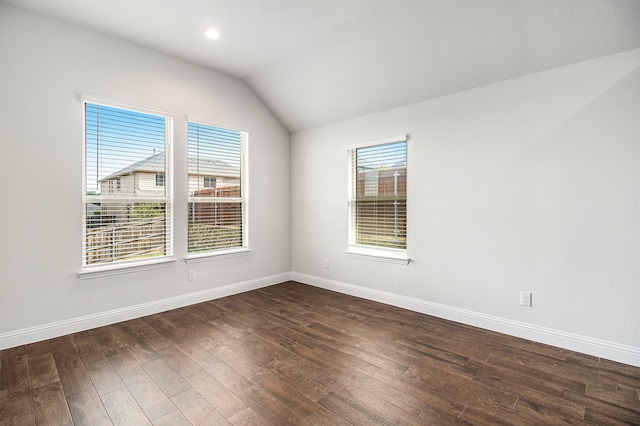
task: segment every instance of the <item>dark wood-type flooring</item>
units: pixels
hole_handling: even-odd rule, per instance
[[[278,425],[299,424],[322,425],[428,424],[640,424],[640,368],[604,360],[292,282],[287,283],[24,346],[0,351],[0,425],[9,425],[219,425]]]

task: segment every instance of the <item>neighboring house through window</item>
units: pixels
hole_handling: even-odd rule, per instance
[[[173,119],[169,116],[149,111],[126,109],[84,101],[84,180],[83,203],[84,209],[83,232],[83,267],[122,263],[135,263],[152,259],[172,256],[172,195],[170,186],[164,183],[171,183],[171,144]]]
[[[348,147],[349,167],[349,252],[381,257],[406,260],[407,236],[407,144],[406,135],[355,145]]]
[[[246,208],[246,182],[245,175],[248,132],[219,127],[190,120],[188,124],[188,237],[188,252],[193,253],[214,253],[226,249],[247,248]]]

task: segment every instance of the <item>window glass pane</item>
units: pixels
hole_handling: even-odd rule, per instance
[[[188,122],[188,181],[189,201],[188,252],[203,252],[243,246],[246,241],[243,223],[245,215],[245,204],[242,182],[247,136],[245,132],[231,130],[193,122]]]
[[[155,173],[165,173],[165,117],[125,110],[106,106],[86,103],[86,117],[85,128],[86,156],[85,161],[86,195],[123,195],[132,196],[165,195],[164,188],[155,188]]]
[[[203,124],[190,122],[188,126],[188,157],[189,197],[240,197],[241,183],[242,145],[243,133],[238,131],[219,128]],[[227,188],[224,190],[210,190],[218,188]]]
[[[84,223],[83,262],[85,266],[143,259],[171,255],[171,200],[167,198],[168,193],[165,178],[167,173],[165,153],[171,136],[170,128],[171,118],[90,103],[85,103],[85,170]]]
[[[166,255],[167,215],[165,203],[87,203],[85,213],[87,226],[86,231],[85,264],[88,265],[149,258]]]
[[[199,252],[224,248],[238,247],[242,246],[243,237],[242,216],[242,203],[238,202],[193,202],[189,204],[189,225],[188,252]]]
[[[360,148],[355,149],[354,169],[353,173],[355,188],[352,198],[352,222],[355,244],[398,249],[406,249],[406,187],[407,183],[406,164],[407,153],[406,141],[396,143]]]

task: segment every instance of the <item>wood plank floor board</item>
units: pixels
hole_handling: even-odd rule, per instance
[[[267,371],[260,371],[251,378],[251,382],[268,393],[300,417],[304,418],[310,415],[320,407],[315,402],[308,398],[287,383],[281,380]]]
[[[541,382],[551,382],[555,383],[557,387],[574,390],[581,393],[585,392],[587,384],[583,381],[578,380],[571,375],[568,376],[557,374],[559,372],[549,372],[534,368],[530,366],[525,366],[497,359],[493,356],[486,361],[485,365],[496,365],[507,369],[512,372],[528,378],[537,380]]]
[[[495,417],[513,424],[538,424],[545,425],[554,424],[573,425],[584,424],[584,421],[570,416],[565,416],[553,410],[525,400],[519,399],[514,407],[499,407],[495,414]]]
[[[183,378],[190,376],[202,370],[202,368],[198,363],[194,361],[181,351],[175,346],[169,346],[158,351],[158,353],[167,364],[170,367]]]
[[[640,425],[640,368],[521,339],[294,282],[285,283],[98,328],[0,351],[0,425],[9,425],[197,425],[363,425],[390,424],[561,425]]]
[[[2,395],[3,391],[10,391],[14,388],[29,384],[28,360],[26,352],[24,347],[20,347],[19,350],[11,349],[4,351],[0,363],[0,398]]]
[[[323,407],[349,422],[355,425],[390,425],[392,424],[381,417],[367,410],[356,403],[340,395],[338,395],[332,392],[318,402],[323,406]]]
[[[210,355],[210,356],[201,360],[199,364],[203,369],[213,376],[229,390],[234,393],[238,392],[251,386],[251,382],[241,374],[223,362],[214,355]]]
[[[284,426],[289,425],[299,425],[303,424],[304,420],[279,401],[278,399],[261,388],[254,385],[238,393],[237,396],[248,406],[262,417],[270,424],[276,424]]]
[[[192,388],[170,398],[190,424],[197,425],[220,425],[228,423],[226,419],[210,404],[206,400],[203,396],[198,393],[195,389]]]
[[[570,401],[564,398],[552,395],[529,387],[524,384],[519,384],[491,374],[480,373],[472,380],[480,382],[495,388],[501,389],[514,395],[519,398],[554,410],[565,415],[581,419],[584,419],[585,405],[576,402]]]
[[[201,346],[193,341],[186,338],[181,338],[175,341],[175,347],[189,358],[197,363],[198,361],[207,357],[211,354]]]
[[[49,340],[58,375],[64,391],[67,398],[77,394],[89,394],[96,391],[75,347],[69,335]]]
[[[412,414],[406,411],[397,405],[355,384],[351,384],[339,392],[339,395],[349,400],[368,411],[393,424],[397,425],[426,424],[423,420]]]
[[[30,386],[33,388],[39,387],[59,381],[59,377],[52,353],[48,353],[44,354],[27,354],[27,360],[29,372]]]
[[[109,347],[101,345],[108,360],[119,375],[122,380],[144,373],[144,369],[142,367],[130,351],[124,346],[120,346],[118,345]]]
[[[612,385],[608,384],[602,384],[598,385],[588,385],[585,394],[612,405],[630,409],[640,411],[640,405],[639,392],[637,389],[629,387],[625,385],[616,384]]]
[[[31,397],[35,420],[36,425],[45,424],[67,425],[72,423],[70,412],[61,384],[57,381],[37,387],[31,389]]]
[[[65,392],[66,399],[74,424],[78,426],[104,426],[113,425],[100,398],[93,388],[92,389],[84,392],[77,392],[71,396]]]
[[[147,373],[143,373],[138,375],[127,378],[124,382],[132,395],[149,420],[153,421],[176,410],[176,408],[169,398]]]
[[[159,386],[166,395],[170,397],[189,389],[189,385],[184,378],[178,374],[175,370],[170,367],[162,357],[155,360],[150,361],[142,365],[143,368]]]
[[[158,356],[154,350],[144,341],[139,339],[137,335],[130,325],[130,322],[116,323],[109,327],[111,331],[120,342],[125,345],[140,365],[158,358]]]
[[[460,406],[465,407],[470,405],[477,409],[490,413],[494,413],[498,406],[502,404],[512,405],[516,402],[517,396],[497,388],[485,385],[481,383],[472,381],[471,379],[463,380],[451,380],[435,371],[432,373],[421,372],[416,374],[411,369],[402,375],[408,377],[423,383],[422,386],[443,397],[449,400],[455,400]]]
[[[127,388],[122,388],[101,396],[101,399],[112,423],[116,426],[123,426],[138,425],[142,426],[152,425]]]
[[[26,385],[17,385],[10,388],[6,389],[4,395],[0,395],[0,424],[5,425],[14,425],[18,426],[35,424],[35,418],[31,395],[31,391],[27,383]]]
[[[413,416],[417,416],[426,408],[427,404],[425,401],[410,394],[399,390],[374,377],[361,376],[349,386],[352,387],[357,386],[385,400],[398,406]]]
[[[611,422],[620,421],[636,425],[640,424],[640,400],[636,407],[632,409],[625,408],[610,404],[592,396],[583,394],[572,390],[566,390],[564,397],[565,399],[585,405],[585,419],[588,420],[595,418],[601,419],[608,418]]]
[[[468,405],[456,419],[455,423],[461,424],[476,425],[490,425],[494,426],[509,425],[513,425],[514,423],[498,417],[494,414],[489,414],[482,410],[477,409]],[[431,422],[429,424],[444,424],[445,422],[438,421],[437,423]],[[521,424],[527,424],[528,419],[524,419]],[[454,423],[453,421],[449,421],[445,423]]]
[[[320,399],[328,394],[331,390],[318,382],[309,377],[297,368],[286,362],[275,360],[264,367],[264,369],[296,390],[309,399],[316,402]]]
[[[320,407],[320,408],[304,420],[309,424],[315,426],[348,426],[353,425],[324,407]]]
[[[258,372],[262,368],[251,362],[242,355],[235,352],[223,344],[215,348],[211,353],[246,379],[248,379]]]
[[[383,370],[379,370],[373,377],[385,383],[389,386],[421,400],[427,405],[426,410],[429,406],[434,410],[433,414],[439,417],[441,412],[447,417],[456,417],[460,415],[466,406],[456,399],[451,399],[437,391],[433,391],[421,380],[414,379],[405,375],[397,376],[389,373]]]
[[[192,424],[180,411],[174,411],[164,416],[159,418],[152,422],[153,426],[191,426]],[[221,422],[217,424],[222,424]]]
[[[270,423],[250,408],[248,408],[233,416],[229,419],[229,423],[235,426],[268,426]]]
[[[194,389],[213,407],[227,419],[245,409],[247,405],[233,393],[226,388],[206,371],[202,371],[191,376],[186,379],[193,389]]]

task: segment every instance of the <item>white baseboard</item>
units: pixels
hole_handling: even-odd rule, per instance
[[[209,289],[142,304],[127,307],[57,322],[42,325],[0,334],[0,350],[53,338],[106,325],[141,317],[202,302],[232,295],[276,284],[290,280],[290,273],[288,272]]]
[[[342,293],[399,307],[453,321],[494,331],[578,352],[634,366],[640,367],[640,348],[625,345],[525,323],[440,304],[387,292],[295,272],[291,272],[291,280]]]
[[[0,334],[0,350],[40,341],[161,312],[240,293],[292,280],[322,288],[395,306],[453,321],[502,333],[602,358],[640,367],[640,348],[625,345],[507,319],[391,293],[295,272],[287,272],[160,300],[33,327]]]

